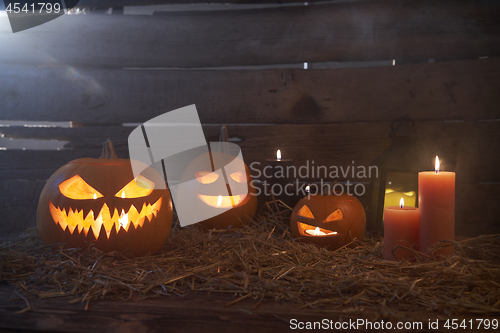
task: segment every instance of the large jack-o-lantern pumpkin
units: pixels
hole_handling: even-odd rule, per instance
[[[362,240],[365,232],[366,220],[364,208],[357,198],[344,194],[339,196],[333,195],[309,195],[299,201],[294,208],[290,220],[290,226],[292,234],[300,240],[306,242],[315,244],[333,250],[341,247],[351,242],[355,239]]]
[[[237,227],[247,223],[255,214],[257,206],[256,189],[251,185],[252,180],[248,166],[239,157],[229,153],[229,148],[225,148],[227,141],[227,129],[223,125],[221,133],[221,143],[211,143],[211,147],[223,147],[218,151],[210,151],[195,158],[186,168],[180,181],[186,185],[178,192],[180,198],[188,197],[198,201],[196,207],[202,207],[203,212],[210,217],[198,223],[204,230],[214,229],[225,229],[230,226]]]
[[[46,244],[65,243],[71,247],[85,247],[92,242],[102,251],[119,251],[136,256],[157,252],[167,239],[172,221],[172,204],[169,192],[165,187],[163,178],[153,169],[149,168],[142,174],[134,178],[130,160],[117,158],[110,140],[104,146],[103,153],[99,159],[91,158],[83,158],[71,161],[56,171],[46,183],[40,196],[37,212],[37,226],[42,239]]]

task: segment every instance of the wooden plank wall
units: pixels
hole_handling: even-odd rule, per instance
[[[426,154],[443,153],[454,158],[452,167],[457,173],[457,233],[464,235],[499,232],[500,160],[498,149],[500,131],[500,61],[498,57],[500,50],[500,4],[487,1],[439,1],[367,1],[238,10],[169,12],[151,16],[111,15],[98,14],[67,15],[41,26],[13,35],[5,17],[0,19],[0,120],[45,121],[73,121],[84,125],[78,128],[0,127],[3,138],[53,139],[67,141],[66,149],[58,151],[20,150],[0,151],[0,209],[3,215],[0,231],[4,234],[17,231],[34,224],[37,199],[46,179],[59,167],[74,158],[99,155],[102,143],[108,137],[114,139],[120,156],[127,157],[127,136],[134,127],[122,127],[121,123],[141,123],[165,112],[193,103],[197,105],[207,139],[216,140],[221,123],[228,124],[230,135],[241,146],[247,162],[262,162],[279,148],[299,166],[309,159],[324,165],[368,165],[392,143],[389,137],[391,122],[405,114],[415,120],[419,148]],[[393,61],[396,66],[372,66],[374,61]],[[325,62],[336,62],[341,68],[326,68]],[[310,69],[298,68],[307,61]],[[366,197],[361,199],[370,210]]]
[[[395,60],[399,63],[433,60],[475,59],[482,56],[499,56],[500,50],[497,38],[500,28],[497,5],[484,1],[425,1],[362,1],[318,5],[239,10],[170,12],[159,12],[154,16],[108,15],[105,19],[86,15],[67,15],[52,22],[24,32],[2,35],[2,47],[9,51],[2,52],[3,63],[44,65],[52,67],[63,65],[98,68],[147,67],[188,68],[299,63],[306,62]],[[2,30],[8,31],[8,20],[3,20]]]

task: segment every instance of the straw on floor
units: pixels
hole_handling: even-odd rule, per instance
[[[346,247],[333,251],[298,242],[290,234],[286,225],[290,211],[287,207],[266,204],[266,210],[243,228],[203,232],[195,226],[186,228],[174,227],[166,244],[159,254],[136,258],[127,258],[118,253],[104,253],[93,247],[83,250],[46,246],[41,242],[36,229],[0,246],[0,279],[16,286],[16,293],[27,301],[25,311],[30,311],[29,300],[35,298],[67,297],[69,303],[83,303],[86,310],[92,302],[110,299],[117,300],[140,299],[162,295],[198,293],[208,294],[228,292],[235,297],[228,307],[246,298],[255,299],[256,308],[262,301],[287,301],[296,303],[302,307],[327,310],[331,313],[360,313],[366,309],[371,309],[386,317],[399,318],[415,310],[433,311],[445,315],[468,314],[494,314],[500,312],[500,272],[499,265],[500,235],[488,235],[455,242],[456,254],[442,261],[430,260],[420,253],[418,262],[388,262],[382,260],[382,240],[367,237],[354,248]]]

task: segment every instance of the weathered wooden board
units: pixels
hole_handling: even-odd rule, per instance
[[[0,210],[3,216],[0,222],[0,232],[4,235],[25,230],[26,228],[36,226],[36,212],[39,196],[46,181],[30,180],[6,180],[2,179],[0,182]]]
[[[76,6],[76,8],[104,8],[128,6],[162,5],[175,4],[204,4],[208,3],[215,4],[213,3],[232,4],[276,4],[277,0],[209,0],[211,1],[203,0],[80,0]],[[277,4],[286,3],[303,3],[303,0],[280,0]],[[325,0],[313,0],[309,3],[320,2]],[[336,3],[336,0],[331,1]]]
[[[228,125],[230,139],[241,147],[245,160],[249,164],[256,162],[260,163],[259,169],[263,168],[266,158],[274,158],[277,149],[281,149],[285,158],[293,158],[298,166],[303,164],[307,160],[314,160],[317,164],[343,164],[350,165],[352,160],[362,164],[367,165],[391,143],[387,136],[390,130],[390,124],[386,123],[362,124],[297,125]],[[128,157],[127,139],[132,127],[107,127],[57,128],[37,128],[9,127],[0,129],[5,137],[45,139],[56,139],[69,141],[68,146],[76,149],[68,149],[48,151],[35,150],[31,151],[15,150],[0,151],[0,170],[4,170],[0,177],[11,178],[7,170],[11,170],[16,174],[23,170],[33,170],[33,174],[40,175],[31,179],[42,179],[47,170],[55,170],[65,163],[76,158],[93,156],[98,157],[102,149],[102,144],[109,136],[113,141],[119,157]],[[204,125],[203,130],[208,141],[218,141],[221,126],[213,125]]]
[[[312,311],[306,312],[290,304],[279,305],[274,308],[265,302],[256,310],[251,309],[258,301],[253,300],[230,307],[224,307],[225,303],[230,302],[234,298],[224,295],[215,295],[209,298],[205,295],[191,296],[184,298],[178,296],[166,297],[138,302],[103,302],[91,305],[90,311],[84,311],[82,304],[68,304],[68,300],[50,300],[46,301],[30,300],[33,310],[27,313],[16,315],[14,312],[25,307],[25,303],[14,294],[13,298],[18,300],[7,302],[14,292],[3,286],[0,292],[0,328],[45,331],[52,332],[56,331],[67,332],[114,332],[119,333],[166,332],[257,332],[278,332],[286,330],[289,324],[285,320],[290,318],[290,312],[294,310],[303,318],[314,318],[319,321],[322,314],[316,314]]]
[[[5,138],[22,139],[55,140],[67,142],[63,148],[80,149],[102,149],[103,145],[107,138],[111,139],[116,150],[126,150],[126,155],[122,157],[128,156],[128,136],[136,126],[90,126],[82,127],[24,127],[20,126],[4,127],[0,127],[0,132]],[[220,126],[211,125],[207,127],[214,127],[220,130]]]
[[[55,67],[41,67],[0,65],[0,99],[3,103],[0,118],[7,120],[80,121],[90,123],[141,123],[166,112],[191,104],[196,104],[202,123],[299,123],[366,122],[390,122],[405,114],[417,120],[430,119],[500,119],[500,95],[496,89],[500,84],[500,58],[437,63],[364,68],[313,70],[209,71],[138,71],[132,70],[77,68],[60,64]]]
[[[350,165],[353,159],[357,165],[368,165],[392,143],[389,137],[391,130],[390,123],[375,123],[322,124],[308,125],[243,125],[231,124],[227,126],[230,139],[241,147],[247,163],[257,162],[264,163],[266,159],[274,157],[277,149],[281,149],[284,158],[293,158],[297,166],[303,165],[307,160],[315,161],[316,165]],[[500,156],[497,150],[500,139],[500,121],[478,121],[444,122],[416,121],[415,130],[418,141],[417,147],[422,153],[431,156],[445,154],[444,167],[455,171],[460,174],[457,181],[470,183],[489,182],[499,182]],[[112,139],[119,155],[124,158],[128,157],[128,136],[134,127],[111,126],[103,127],[57,128],[10,127],[0,128],[0,133],[7,138],[23,138],[68,141],[67,148],[59,151],[30,151],[14,150],[0,151],[0,168],[4,173],[8,170],[19,172],[23,170],[55,170],[63,163],[79,157],[99,156],[103,143],[108,137]],[[203,129],[207,141],[218,141],[220,125],[204,125]],[[432,168],[431,160],[428,168]]]
[[[500,34],[499,3],[488,1],[439,1],[362,1],[329,4],[248,10],[175,12],[154,16],[112,15],[67,15],[37,27],[13,35],[7,18],[0,18],[0,61],[4,63],[55,66],[73,66],[109,68],[136,67],[153,67],[190,68],[337,61],[372,61],[377,60],[416,61],[465,59],[500,55],[498,39]]]
[[[171,296],[132,302],[105,301],[90,305],[90,311],[83,311],[84,304],[68,304],[68,298],[47,300],[29,299],[31,311],[20,314],[14,313],[27,307],[25,302],[16,295],[9,286],[1,286],[0,291],[0,329],[31,332],[35,331],[44,332],[96,332],[129,333],[164,332],[180,333],[203,332],[225,333],[236,332],[293,332],[290,320],[295,319],[301,322],[320,322],[325,319],[335,325],[336,322],[347,322],[363,318],[371,322],[389,321],[386,315],[379,314],[370,309],[341,307],[337,308],[305,309],[291,303],[279,303],[273,300],[265,300],[254,310],[254,306],[260,301],[249,298],[230,306],[224,305],[236,299],[233,295],[209,294],[193,294],[183,297]],[[422,322],[423,331],[427,331],[429,320],[440,319],[440,328],[434,332],[447,332],[442,326],[446,318],[434,312],[419,311],[407,314],[407,321]],[[466,316],[456,315],[460,322],[464,319],[477,318],[493,320],[494,314],[486,314],[474,315],[469,312]],[[364,325],[360,325],[359,329],[365,329]],[[345,331],[355,331],[355,329],[348,329]],[[393,327],[397,326],[395,321]]]
[[[500,183],[490,184],[480,184],[474,183],[470,184],[460,183],[456,183],[456,234],[465,236],[469,235],[494,234],[500,233]]]

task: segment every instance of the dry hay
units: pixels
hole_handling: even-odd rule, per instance
[[[29,311],[29,297],[43,298],[67,297],[70,303],[84,303],[87,310],[90,302],[108,299],[118,300],[147,298],[159,295],[198,293],[230,293],[235,295],[235,299],[230,305],[249,297],[255,299],[258,307],[259,300],[290,301],[305,307],[328,311],[333,314],[337,311],[359,313],[364,309],[370,309],[394,318],[415,310],[436,312],[445,315],[498,314],[500,309],[499,235],[491,235],[455,242],[456,255],[441,261],[427,260],[422,255],[417,263],[381,261],[383,245],[378,240],[367,238],[355,248],[343,248],[333,251],[294,241],[285,224],[288,220],[289,209],[274,210],[267,204],[267,211],[249,225],[239,229],[204,232],[195,227],[181,228],[176,225],[163,249],[156,255],[129,259],[117,253],[104,253],[92,247],[83,252],[75,249],[52,248],[43,244],[35,230],[0,247],[0,280],[7,281],[16,286],[16,293],[26,301]]]

